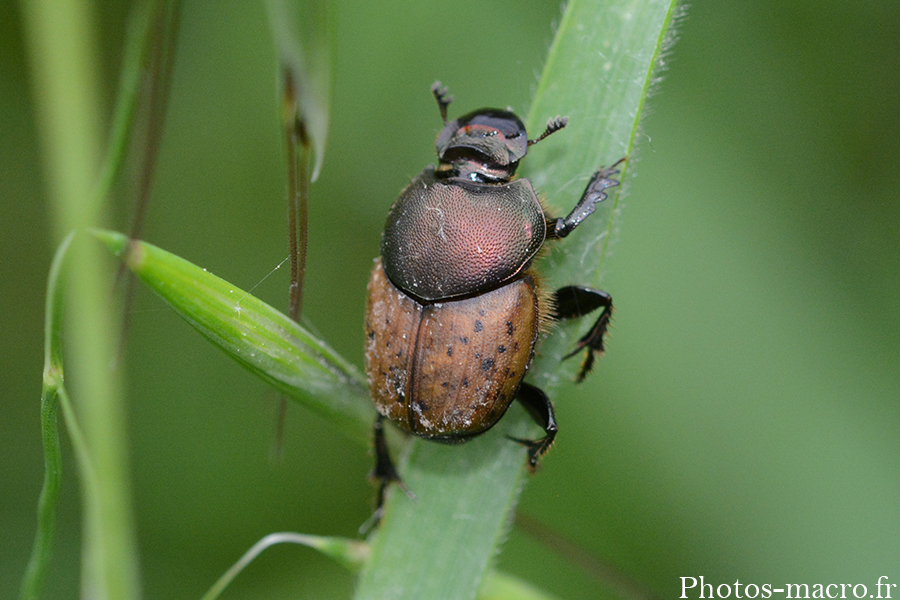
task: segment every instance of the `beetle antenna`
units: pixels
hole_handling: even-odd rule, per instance
[[[447,124],[447,109],[449,105],[453,100],[453,98],[449,93],[449,89],[439,81],[435,81],[431,88],[431,91],[437,101],[441,114],[444,123]]]
[[[553,133],[563,128],[567,125],[568,120],[568,116],[556,116],[556,117],[549,119],[545,131],[537,138],[532,140],[528,140],[528,146],[534,145]]]

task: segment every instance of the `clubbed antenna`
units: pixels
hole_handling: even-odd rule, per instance
[[[565,127],[568,121],[568,117],[564,116],[556,116],[556,117],[549,119],[545,131],[537,138],[532,140],[528,140],[528,145],[530,146],[535,144],[546,138],[548,136]]]
[[[447,109],[449,105],[453,100],[453,96],[449,95],[449,91],[447,87],[442,85],[441,81],[435,81],[431,88],[431,91],[437,101],[441,114],[444,123],[447,124]]]

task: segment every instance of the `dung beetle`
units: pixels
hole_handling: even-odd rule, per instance
[[[376,467],[373,476],[381,482],[378,499],[380,508],[386,485],[399,479],[384,441],[383,420],[386,416],[403,430],[428,439],[452,443],[463,442],[493,427],[517,398],[546,431],[539,440],[515,440],[529,447],[529,464],[533,469],[558,432],[552,403],[540,389],[522,381],[531,363],[538,334],[549,321],[580,317],[602,307],[597,320],[567,357],[586,351],[577,379],[581,381],[593,365],[595,354],[603,352],[603,339],[614,307],[608,293],[579,286],[567,286],[551,294],[543,290],[531,264],[547,240],[567,237],[606,197],[605,190],[619,184],[613,177],[620,162],[594,173],[575,208],[564,218],[548,218],[528,178],[514,179],[516,168],[531,146],[566,126],[567,117],[552,118],[539,138],[529,140],[523,122],[509,110],[482,108],[447,122],[447,108],[453,99],[438,81],[431,87],[445,125],[435,140],[439,165],[426,167],[402,192],[389,212],[369,284],[365,324],[367,340],[365,366],[369,386],[378,414],[375,426]]]

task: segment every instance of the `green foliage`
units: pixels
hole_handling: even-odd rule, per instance
[[[359,372],[322,342],[285,316],[248,293],[234,287],[203,269],[145,242],[129,242],[128,238],[117,233],[96,230],[96,234],[141,279],[205,337],[254,374],[281,392],[297,399],[335,424],[351,439],[363,445],[367,444],[374,411]]]
[[[415,439],[401,473],[415,498],[393,492],[357,589],[356,598],[409,597],[473,598],[505,534],[522,482],[525,451],[507,437],[528,437],[527,420],[519,411],[491,434],[458,448],[446,448]],[[145,243],[129,243],[121,234],[97,233],[129,267],[201,333],[258,376],[338,424],[354,438],[362,441],[371,416],[357,372],[328,348],[273,309],[193,265]],[[585,178],[600,165],[596,161],[612,149],[625,151],[632,147],[642,104],[673,8],[650,7],[627,15],[634,29],[628,45],[609,46],[617,31],[615,17],[624,23],[624,15],[609,5],[579,1],[570,4],[552,49],[534,111],[538,115],[548,94],[585,122],[567,133],[568,143],[546,149],[558,159],[535,171],[535,178],[552,190],[564,188],[567,180],[581,178],[571,170],[589,165]],[[583,262],[592,248],[597,272],[607,245],[596,242],[606,237],[581,235],[570,240],[564,256],[553,263],[554,278],[578,277],[585,269]],[[606,102],[619,108],[593,115],[598,86]],[[611,193],[612,210],[600,212],[611,222],[618,193]],[[557,366],[545,362],[544,369],[553,373]],[[599,35],[582,35],[583,27]],[[604,223],[608,235],[613,225]],[[636,54],[635,46],[647,49]]]
[[[680,595],[679,576],[704,574],[707,581],[873,581],[890,570],[900,550],[898,447],[900,247],[895,224],[900,222],[900,123],[894,57],[900,4],[883,0],[855,5],[826,0],[795,4],[729,1],[692,4],[665,77],[632,150],[615,146],[583,161],[561,188],[545,180],[538,189],[561,212],[577,197],[591,168],[630,156],[615,219],[591,217],[608,248],[598,269],[617,306],[607,354],[582,386],[570,384],[577,357],[559,366],[550,353],[566,348],[578,331],[557,327],[545,341],[534,373],[553,394],[562,433],[518,501],[523,511],[670,598]],[[310,411],[290,406],[283,462],[270,464],[273,413],[265,386],[216,350],[139,285],[124,366],[129,398],[128,443],[138,525],[142,592],[146,598],[199,597],[256,539],[285,528],[352,538],[371,510],[372,489],[364,481],[372,460],[363,447]],[[389,1],[338,3],[333,107],[328,154],[310,204],[310,256],[304,326],[359,368],[362,363],[362,315],[366,281],[387,208],[404,184],[434,158],[431,142],[441,123],[427,87],[439,77],[457,97],[450,112],[509,105],[524,116],[537,89],[560,5],[539,0],[419,4]],[[143,236],[282,308],[286,286],[284,269],[254,287],[285,256],[283,156],[275,78],[280,61],[259,3],[186,3],[155,192]],[[38,415],[40,345],[47,266],[67,228],[58,225],[54,171],[37,141],[51,122],[73,139],[87,120],[69,72],[48,80],[67,84],[61,119],[43,112],[47,83],[24,53],[23,19],[35,2],[0,6],[0,201],[4,388],[0,504],[6,542],[0,548],[0,597],[14,597],[34,538],[34,508],[43,472]],[[311,598],[352,596],[354,578],[313,551],[278,548],[265,552],[233,582],[224,597]],[[101,147],[125,44],[125,4],[98,0],[91,21],[71,21],[79,33],[76,43],[58,42],[75,59],[79,43],[95,39],[100,91],[91,102],[101,121],[97,145],[73,143],[66,159],[85,161]],[[60,433],[64,468],[56,543],[45,597],[70,599],[79,581],[83,539],[75,431],[68,422]],[[564,597],[619,597],[514,527],[495,561],[498,568]],[[586,119],[547,96],[546,111],[529,118],[532,131],[556,113],[572,116],[571,126],[531,150],[521,173],[538,179]],[[78,338],[65,331],[67,389],[79,410]],[[125,201],[93,226],[128,230]],[[80,234],[73,243],[94,251],[99,266],[107,255],[96,241]],[[546,257],[563,260],[584,229]],[[90,189],[98,169],[89,165],[82,172]],[[95,288],[106,311],[110,285]],[[580,275],[565,284],[593,283]]]
[[[524,451],[501,436],[525,437],[536,435],[519,433],[529,423],[523,412],[509,414],[493,434],[459,448],[440,448],[421,440],[413,440],[412,458],[401,472],[418,498],[413,502],[396,490],[389,500],[384,524],[373,545],[372,557],[364,570],[355,598],[473,598],[492,557],[498,552],[522,483]],[[535,146],[523,163],[536,185],[550,197],[564,196],[555,192],[566,189],[572,206],[594,170],[616,161],[633,147],[642,105],[675,4],[637,5],[627,12],[613,3],[578,0],[568,3],[548,59],[529,120],[529,131],[536,136],[548,119],[565,110],[572,125]],[[608,200],[613,210],[601,210],[587,221],[592,224],[559,244],[563,248],[549,271],[553,282],[597,276],[606,248],[598,231],[611,230],[619,190],[613,189]],[[570,350],[576,336],[557,343],[552,350],[541,344],[532,372],[550,394],[560,384],[559,359]],[[621,35],[626,22],[628,35]]]
[[[59,441],[57,417],[60,395],[65,394],[63,383],[62,344],[63,287],[60,283],[63,260],[74,235],[70,234],[64,240],[54,257],[48,277],[47,294],[45,309],[44,371],[41,404],[41,428],[45,467],[44,480],[40,498],[38,502],[38,526],[32,552],[22,584],[21,597],[27,599],[39,598],[47,574],[56,528],[56,517],[62,477],[62,459]]]
[[[255,544],[229,569],[228,569],[200,600],[217,600],[234,578],[251,562],[264,551],[278,544],[295,544],[309,547],[315,549],[353,571],[358,570],[367,558],[369,553],[369,548],[364,542],[339,538],[307,535],[287,532],[268,534]]]
[[[77,436],[82,488],[84,543],[82,593],[89,596],[127,600],[138,596],[139,585],[126,446],[122,373],[112,368],[119,336],[118,315],[109,309],[110,266],[95,246],[76,239],[69,253],[70,269],[65,273],[71,370],[78,374],[72,387],[82,436]],[[102,139],[97,66],[93,56],[94,34],[91,11],[86,3],[33,2],[25,4],[24,13],[33,68],[38,113],[52,193],[50,197],[56,239],[106,219],[106,189],[94,183],[101,164]],[[58,400],[68,406],[58,343],[61,303],[55,291],[56,271],[50,285],[47,341],[55,346],[47,349],[51,369],[45,381],[43,427],[49,469],[59,468],[53,405]],[[23,590],[25,598],[37,593],[43,583],[38,580],[47,569],[48,549],[54,523],[48,515],[55,507],[44,504],[41,508],[40,530]],[[57,483],[54,476],[47,478],[45,500],[52,503]]]

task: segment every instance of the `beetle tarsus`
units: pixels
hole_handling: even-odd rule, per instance
[[[531,146],[539,142],[554,133],[560,130],[566,126],[568,122],[568,116],[560,116],[558,115],[548,120],[545,130],[538,138],[532,140],[528,140],[528,145]]]
[[[543,427],[546,433],[544,437],[537,440],[522,439],[510,436],[510,439],[528,447],[529,467],[534,472],[540,458],[552,445],[558,430],[552,403],[542,390],[530,384],[522,382],[517,393],[517,398],[537,423]]]
[[[618,166],[626,159],[622,158],[613,165],[607,168],[602,168],[594,173],[581,198],[571,212],[564,218],[551,219],[548,223],[548,237],[563,238],[570,234],[584,219],[594,212],[597,204],[607,198],[606,189],[618,186],[620,182],[612,177],[619,173]]]
[[[432,93],[438,103],[442,118],[444,123],[447,124],[447,110],[449,105],[453,100],[453,96],[449,94],[449,90],[447,86],[442,85],[441,81],[435,81],[431,88]]]
[[[602,354],[604,350],[604,338],[613,313],[613,304],[611,296],[605,292],[581,286],[566,286],[554,292],[554,318],[557,320],[579,318],[588,314],[599,308],[603,309],[595,322],[585,335],[580,338],[573,351],[562,358],[567,359],[586,349],[586,353],[576,379],[580,383],[592,368],[596,354]]]

